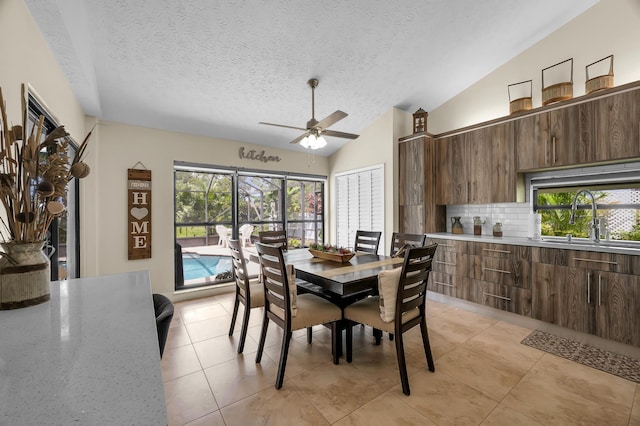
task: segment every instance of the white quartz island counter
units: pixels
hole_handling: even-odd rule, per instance
[[[18,310],[0,311],[0,425],[167,425],[166,409],[153,303],[148,272],[143,271],[108,276],[51,282],[51,300],[39,305]]]

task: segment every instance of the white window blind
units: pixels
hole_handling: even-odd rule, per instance
[[[381,239],[380,252],[382,253],[384,245],[384,173],[383,164],[374,167],[343,173],[335,177],[336,203],[336,245],[346,247],[352,247],[355,240],[356,230],[375,231],[383,232]]]

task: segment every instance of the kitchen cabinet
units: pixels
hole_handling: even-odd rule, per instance
[[[469,243],[470,261],[469,270],[471,301],[495,308],[519,314],[525,316],[531,316],[531,300],[530,247],[501,244],[485,243]]]
[[[593,140],[594,124],[594,106],[592,102],[586,102],[526,116],[514,121],[516,146],[517,171],[524,171],[555,167],[592,163],[594,159],[594,144]]]
[[[533,292],[532,309],[532,317],[578,331],[597,335],[601,337],[640,347],[640,278],[636,272],[636,256],[619,255],[606,253],[540,248],[533,248],[532,263],[533,274],[532,287]]]
[[[615,94],[594,100],[595,127],[594,131],[595,147],[595,161],[603,161],[620,160],[640,157],[640,88],[629,91]]]
[[[516,185],[514,127],[513,122],[506,122],[436,140],[436,203],[441,205],[456,204],[470,204],[508,202],[516,202]]]
[[[420,234],[428,232],[437,232],[446,230],[446,212],[444,206],[435,205],[435,143],[433,138],[423,135],[400,138],[398,148],[398,196],[399,232],[404,233]]]
[[[435,179],[436,183],[435,198],[436,204],[441,205],[466,204],[469,200],[469,154],[467,141],[463,134],[436,139],[436,170]]]
[[[469,300],[468,277],[468,243],[464,241],[431,238],[429,244],[436,243],[438,244],[432,265],[432,271],[429,278],[428,285],[429,290],[443,294],[467,300]]]

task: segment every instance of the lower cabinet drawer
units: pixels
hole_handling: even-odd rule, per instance
[[[469,274],[470,278],[504,285],[514,286],[527,289],[531,289],[531,266],[530,262],[515,259],[479,256],[470,256]]]
[[[436,271],[432,271],[430,274],[428,284],[428,289],[435,292],[458,298],[467,299],[465,294],[468,287],[465,283],[469,280],[465,277],[448,274]]]
[[[480,280],[469,279],[469,296],[468,300],[479,304],[525,316],[531,317],[531,290],[512,286],[499,284]]]
[[[468,255],[455,252],[445,252],[447,251],[440,252],[436,251],[432,265],[433,271],[441,272],[447,274],[461,276],[465,277],[468,276]]]

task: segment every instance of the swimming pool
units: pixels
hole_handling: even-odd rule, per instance
[[[184,278],[184,281],[208,278],[218,281],[229,279],[232,277],[232,261],[230,256],[208,255],[200,255],[196,253],[183,253],[182,257]]]

